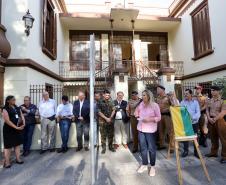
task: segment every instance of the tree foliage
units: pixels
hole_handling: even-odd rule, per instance
[[[217,86],[221,87],[222,91],[221,89],[222,97],[222,98],[226,100],[226,76],[222,78],[217,78],[217,79],[213,81],[213,85],[217,85]]]

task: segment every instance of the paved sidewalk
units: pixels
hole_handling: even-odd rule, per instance
[[[32,152],[31,155],[24,159],[25,164],[20,166],[14,163],[11,169],[4,169],[0,168],[0,185],[90,185],[91,180],[90,167],[90,152],[86,152],[84,151],[76,153],[74,149],[70,149],[66,154],[48,153],[41,155],[36,151]],[[177,171],[175,158],[174,154],[170,160],[166,160],[166,151],[157,152],[156,175],[155,177],[149,177],[147,173],[137,174],[136,170],[140,161],[140,157],[139,154],[133,155],[130,151],[123,148],[121,148],[115,153],[108,152],[104,155],[100,154],[96,156],[98,163],[98,170],[96,175],[97,179],[96,185],[173,185],[178,185],[177,176]],[[190,157],[181,160],[183,172],[184,185],[204,185],[208,184],[207,180],[201,167],[199,160],[194,157],[190,151]],[[226,185],[226,165],[219,164],[218,159],[206,159],[208,169],[212,180],[211,185]],[[208,149],[201,148],[203,153],[207,153]]]

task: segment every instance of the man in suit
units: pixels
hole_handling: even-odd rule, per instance
[[[88,145],[89,147],[89,137],[90,119],[90,103],[89,101],[85,99],[85,93],[81,91],[79,91],[78,98],[78,100],[74,102],[73,111],[73,113],[75,117],[76,126],[77,136],[78,147],[76,150],[76,151],[80,151],[83,147],[83,134],[84,136],[84,143],[85,151],[87,151],[89,150]]]
[[[126,110],[127,106],[127,101],[123,100],[124,94],[124,93],[120,91],[118,92],[117,93],[117,98],[114,102],[115,108],[115,121],[114,125],[115,135],[115,149],[117,149],[121,143],[126,149],[128,148],[127,143],[126,122],[127,124],[128,122],[128,118]]]

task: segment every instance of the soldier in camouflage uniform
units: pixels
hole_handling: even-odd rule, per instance
[[[106,151],[106,140],[108,137],[108,142],[109,150],[113,152],[115,152],[115,150],[113,146],[114,128],[114,120],[113,120],[115,113],[115,107],[112,101],[111,102],[110,92],[106,90],[105,89],[103,96],[103,100],[100,100],[97,105],[99,118],[99,123],[101,136],[102,152],[100,153],[104,154]]]

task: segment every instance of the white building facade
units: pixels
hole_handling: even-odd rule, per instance
[[[21,105],[24,96],[28,95],[32,97],[32,101],[36,104],[40,101],[42,90],[48,90],[53,98],[59,103],[61,95],[66,93],[73,102],[76,98],[76,94],[79,89],[87,90],[88,84],[89,35],[95,33],[96,59],[96,90],[110,89],[114,98],[117,91],[122,90],[125,94],[127,100],[131,91],[136,90],[141,91],[146,88],[155,91],[156,84],[160,83],[166,86],[168,91],[175,90],[180,97],[184,82],[193,82],[203,84],[210,84],[215,78],[226,76],[226,65],[225,61],[226,55],[224,44],[226,40],[226,27],[221,25],[226,15],[224,9],[226,2],[221,0],[183,0],[169,1],[163,6],[156,2],[146,1],[119,0],[115,1],[111,0],[75,1],[65,0],[0,0],[0,18],[0,104],[2,104],[5,97],[12,94],[16,96],[17,103]],[[28,36],[24,33],[25,27],[22,18],[26,13],[28,9],[35,20]],[[37,127],[35,135],[36,139],[33,148],[39,148],[39,132]],[[71,140],[71,146],[75,146],[75,142]]]

